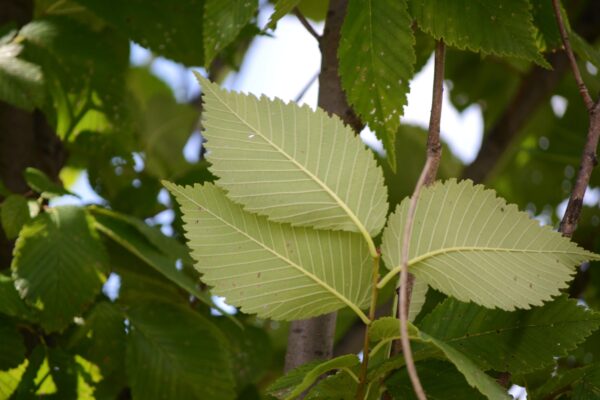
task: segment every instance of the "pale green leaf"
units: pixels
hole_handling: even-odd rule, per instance
[[[25,168],[24,177],[30,188],[39,193],[46,198],[51,198],[56,196],[69,195],[74,195],[73,193],[67,190],[61,185],[53,181],[42,171],[32,167]]]
[[[13,272],[17,288],[22,298],[39,310],[40,322],[46,331],[60,331],[67,327],[76,315],[80,314],[88,303],[92,301],[101,288],[104,278],[103,274],[106,267],[106,256],[104,248],[92,226],[92,220],[83,209],[71,206],[63,206],[49,209],[24,226],[16,243],[11,267]]]
[[[234,385],[228,349],[221,333],[205,318],[188,308],[166,303],[145,303],[127,312],[131,325],[127,348],[126,363],[128,377],[134,399],[152,400],[157,399],[197,399],[226,400],[235,398]]]
[[[492,54],[500,56],[509,56],[531,60],[543,66],[549,65],[539,53],[534,39],[535,29],[528,0],[479,1],[463,0],[411,0],[411,13],[423,30],[437,39],[443,39],[447,44],[460,49],[466,49],[485,54]]]
[[[420,313],[422,308],[425,303],[428,290],[428,285],[424,280],[415,278],[413,284],[410,300],[408,316],[408,321],[413,322]]]
[[[278,0],[275,4],[275,9],[273,13],[270,18],[269,22],[266,28],[275,29],[277,22],[287,14],[291,12],[295,7],[297,7],[301,0]]]
[[[360,363],[357,355],[349,354],[325,361],[316,361],[299,367],[293,370],[273,383],[267,390],[269,394],[279,399],[295,399],[313,384],[317,379],[328,371],[354,367]]]
[[[302,319],[330,312],[349,305],[366,323],[368,319],[360,309],[369,305],[371,262],[367,247],[359,235],[350,232],[334,231],[319,231],[308,228],[294,228],[287,224],[274,223],[261,216],[245,212],[241,207],[227,198],[222,190],[211,184],[182,187],[165,182],[166,186],[176,198],[181,206],[188,244],[197,263],[196,268],[203,274],[202,281],[214,287],[213,293],[226,297],[228,303],[242,308],[244,312],[280,320]]]
[[[220,178],[216,183],[227,191],[229,198],[244,205],[247,211],[267,216],[272,221],[290,223],[297,226],[309,226],[317,228],[361,232],[368,241],[382,229],[387,211],[387,203],[382,171],[376,164],[373,154],[356,135],[335,116],[329,117],[321,108],[314,111],[307,106],[301,107],[276,100],[229,92],[197,75],[204,91],[205,112],[203,113],[208,161],[212,163],[211,171]],[[375,250],[372,244],[371,252],[375,256]]]
[[[576,301],[562,297],[541,307],[511,312],[486,309],[472,303],[462,303],[453,299],[447,299],[423,319],[420,328],[435,337],[459,349],[468,356],[482,369],[489,370],[507,371],[513,374],[522,374],[552,364],[556,357],[564,356],[600,326],[600,314],[589,311],[578,305]]]
[[[45,91],[43,75],[40,67],[37,65],[16,57],[21,53],[22,45],[14,43],[0,45],[0,99],[6,102],[24,109],[30,111],[39,106],[43,103],[45,96]]]
[[[575,271],[574,267],[587,260],[600,259],[598,255],[585,251],[547,226],[542,226],[523,212],[519,212],[515,205],[508,205],[492,191],[468,181],[449,180],[423,189],[417,205],[409,252],[409,271],[434,288],[463,301],[471,301],[489,308],[496,307],[509,310],[539,305],[559,294],[561,288],[565,288]],[[402,237],[409,201],[405,199],[390,218],[382,240],[382,251],[386,266],[393,270],[380,283],[381,287],[400,270],[401,259]]]
[[[383,340],[396,339],[400,338],[400,323],[398,319],[393,317],[383,317],[374,321],[369,327],[369,339],[373,342],[378,342]],[[418,337],[418,329],[414,325],[410,324],[408,326],[408,332],[410,337]]]
[[[407,102],[406,95],[409,90],[409,81],[413,75],[413,69],[416,59],[414,48],[415,40],[411,26],[412,22],[407,10],[406,0],[350,0],[342,29],[338,53],[339,57],[339,69],[342,85],[353,108],[383,142],[389,164],[396,170],[395,147],[395,135],[400,123],[400,118]]]
[[[424,340],[432,344],[443,352],[447,359],[452,362],[463,375],[468,383],[490,399],[496,400],[507,399],[511,399],[506,390],[499,385],[494,379],[478,368],[476,364],[469,358],[452,346],[442,341],[432,337],[422,332],[421,334]]]
[[[215,56],[232,42],[238,35],[244,26],[248,24],[256,12],[258,7],[258,0],[205,0],[204,27],[204,47],[205,53],[204,60],[204,64],[209,67]]]
[[[6,370],[18,367],[25,359],[25,354],[26,350],[23,338],[13,320],[6,316],[0,314],[0,370]]]
[[[31,219],[28,203],[26,198],[20,195],[11,195],[4,199],[4,200],[0,206],[0,217],[2,225],[2,228],[7,239],[13,239],[17,237],[23,225]]]

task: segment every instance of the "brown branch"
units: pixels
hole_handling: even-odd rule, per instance
[[[583,80],[578,66],[571,46],[568,34],[562,16],[559,0],[552,0],[552,4],[557,23],[565,51],[569,60],[570,65],[579,90],[581,96],[588,111],[591,112],[595,105],[595,103],[591,97],[587,88]]]
[[[592,171],[598,163],[597,156],[597,148],[600,135],[600,99],[597,103],[592,99],[582,77],[570,44],[568,33],[565,27],[560,8],[559,0],[552,0],[554,12],[563,43],[564,49],[568,59],[581,96],[588,111],[590,121],[586,141],[584,147],[579,170],[575,185],[571,193],[565,213],[561,221],[559,230],[564,236],[571,237],[576,228],[580,215],[583,203],[583,199],[591,178]]]
[[[590,180],[593,169],[598,164],[597,149],[600,136],[600,102],[595,104],[590,113],[590,123],[581,159],[580,166],[575,184],[571,193],[565,213],[561,221],[559,230],[564,236],[571,237],[576,228],[580,216],[583,203],[583,199]]]
[[[345,94],[342,89],[338,73],[337,49],[339,44],[341,27],[346,13],[347,5],[347,0],[331,0],[329,6],[324,28],[324,32],[319,43],[322,55],[318,104],[322,108],[329,113],[338,115],[344,122],[355,128],[361,125],[359,121],[347,103]],[[333,341],[337,316],[336,312],[305,320],[295,321],[291,323],[285,360],[285,372],[316,359],[330,359],[333,351]]]
[[[304,16],[296,6],[293,11],[294,14],[307,31],[318,41],[316,42],[320,42],[322,37],[316,31],[313,27]]]

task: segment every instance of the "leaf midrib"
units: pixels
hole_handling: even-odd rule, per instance
[[[241,230],[236,226],[230,223],[211,211],[205,206],[197,202],[183,191],[177,186],[173,185],[174,189],[191,202],[217,219],[234,230],[285,262],[292,267],[296,269],[339,299],[348,306],[368,325],[371,321],[360,309],[357,304],[354,303],[325,282],[315,275],[309,272],[291,260],[272,249]]]
[[[461,246],[457,247],[445,247],[432,251],[427,252],[419,256],[413,258],[408,261],[408,268],[429,258],[450,253],[471,252],[493,252],[516,253],[552,254],[579,255],[590,257],[590,259],[597,259],[594,254],[583,250],[579,252],[564,250],[545,250],[525,249],[503,248],[468,246]],[[399,273],[402,267],[399,265],[390,270],[381,280],[378,285],[379,288],[383,287],[394,275]]]
[[[221,98],[216,91],[211,88],[211,84],[207,84],[203,87],[212,93],[216,99],[230,111],[237,119],[262,138],[271,146],[295,165],[298,169],[304,173],[321,187],[343,210],[357,227],[367,243],[372,257],[377,257],[377,251],[370,235],[366,228],[350,208],[339,197],[329,186],[301,164],[294,159],[294,158],[264,135],[256,128],[250,124],[244,119],[224,101]]]

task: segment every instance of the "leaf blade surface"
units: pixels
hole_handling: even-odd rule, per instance
[[[265,97],[257,98],[227,91],[197,75],[204,91],[205,110],[204,117],[207,157],[212,164],[211,171],[220,178],[216,183],[228,192],[228,197],[244,206],[247,211],[267,216],[272,221],[290,223],[297,226],[309,226],[319,229],[345,230],[362,233],[365,238],[376,235],[384,225],[387,203],[382,171],[376,164],[373,155],[353,132],[336,117],[330,117],[322,110],[313,111],[309,108],[285,103],[277,99],[271,101]]]
[[[409,269],[416,277],[425,281],[431,286],[462,301],[471,301],[489,308],[497,307],[503,309],[528,308],[532,305],[539,305],[559,294],[560,289],[565,287],[575,271],[573,267],[586,260],[599,259],[597,255],[582,249],[547,226],[542,226],[512,205],[507,205],[503,199],[495,197],[495,192],[468,181],[449,180],[423,190],[417,206],[409,252]],[[399,272],[401,256],[401,238],[408,209],[408,200],[405,199],[390,218],[382,239],[382,252],[386,267]]]
[[[165,182],[166,187],[174,194],[181,206],[186,233],[192,253],[197,262],[196,267],[203,275],[202,280],[213,287],[213,293],[226,297],[229,304],[241,307],[244,312],[255,313],[259,316],[283,320],[307,318],[336,310],[344,306],[350,306],[366,323],[368,319],[360,309],[367,306],[370,293],[370,261],[367,246],[358,235],[348,232],[319,231],[308,228],[295,228],[285,224],[272,223],[263,217],[245,212],[242,207],[227,199],[222,190],[211,184],[181,187]]]

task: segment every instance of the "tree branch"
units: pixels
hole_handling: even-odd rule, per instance
[[[569,38],[562,16],[559,0],[552,0],[552,4],[557,23],[561,36],[565,52],[569,60],[570,65],[579,90],[581,96],[588,111],[591,112],[595,105],[583,80],[572,49]]]
[[[307,31],[318,41],[316,42],[320,42],[322,37],[319,35],[313,27],[304,16],[296,6],[293,11],[294,14]]]
[[[338,115],[344,122],[354,128],[358,127],[362,128],[362,124],[347,103],[345,94],[341,87],[338,69],[337,49],[339,44],[341,27],[346,13],[347,0],[331,0],[329,6],[324,28],[323,36],[319,42],[322,56],[321,67],[321,72],[319,76],[319,92],[318,105],[329,113]],[[316,359],[330,359],[333,351],[333,341],[337,316],[335,312],[306,320],[293,321],[290,327],[285,362],[285,372]]]
[[[583,80],[572,49],[569,38],[562,16],[559,0],[552,0],[553,9],[561,36],[565,52],[569,60],[570,66],[578,87],[580,94],[589,113],[590,124],[588,130],[586,141],[584,147],[579,170],[575,185],[571,193],[565,213],[561,221],[559,230],[564,236],[571,237],[576,228],[580,215],[584,196],[590,180],[593,169],[598,163],[596,152],[600,135],[600,99],[597,103],[592,99],[586,86]]]

